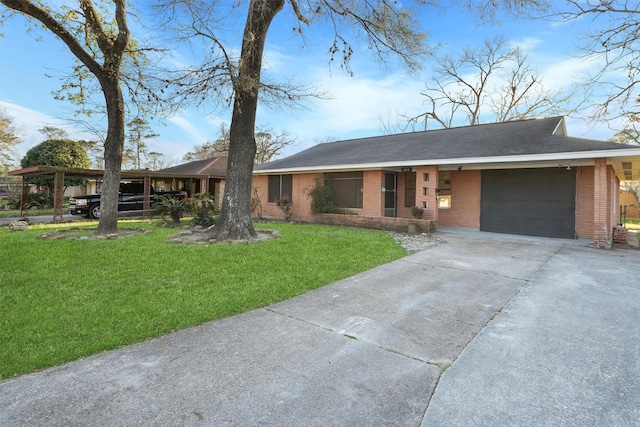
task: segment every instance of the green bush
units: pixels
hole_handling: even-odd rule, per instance
[[[411,213],[414,218],[419,219],[423,219],[424,215],[424,209],[417,206],[412,206],[411,209]]]
[[[179,223],[183,213],[187,213],[191,211],[189,199],[176,199],[170,196],[159,196],[153,206],[153,214],[161,215],[162,219],[169,215],[174,223]]]
[[[205,228],[211,227],[211,226],[215,225],[216,219],[215,217],[197,215],[195,216],[194,216],[190,222],[191,227],[192,226],[201,226]]]
[[[286,222],[290,222],[291,220],[291,216],[292,216],[291,212],[292,202],[290,201],[285,197],[281,197],[276,200],[276,204],[279,209],[284,213]]]
[[[338,211],[335,205],[331,188],[324,184],[322,175],[318,174],[315,178],[315,187],[308,193],[311,198],[311,213],[337,213]]]
[[[53,196],[42,193],[29,193],[27,198],[24,202],[23,209],[48,209],[53,207],[54,203]],[[21,204],[21,198],[18,194],[18,196],[13,196],[8,200],[7,205],[8,209],[21,209],[20,202]]]

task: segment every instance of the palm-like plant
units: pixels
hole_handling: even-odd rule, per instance
[[[204,218],[209,217],[209,211],[213,211],[215,208],[214,198],[211,194],[207,193],[199,193],[190,199],[191,210],[194,215],[198,215]]]
[[[153,213],[161,215],[163,220],[167,215],[171,217],[174,223],[179,223],[182,214],[190,212],[191,207],[187,199],[177,199],[170,196],[161,196],[156,199],[153,208]]]

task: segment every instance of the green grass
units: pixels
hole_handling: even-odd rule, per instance
[[[627,219],[624,225],[625,228],[633,230],[639,230],[638,234],[637,232],[638,245],[640,245],[640,219]]]
[[[149,234],[114,240],[43,240],[38,237],[53,228],[40,226],[21,232],[0,228],[0,305],[2,309],[0,324],[0,377],[5,378],[41,369],[187,327],[281,301],[403,256],[406,252],[383,232],[304,225],[274,224],[255,227],[275,228],[282,233],[282,238],[255,244],[187,245],[166,243],[167,237],[177,231],[151,225],[148,221],[127,221],[120,226],[151,228]]]
[[[640,219],[627,219],[624,225],[626,227],[625,228],[637,230],[640,230]]]

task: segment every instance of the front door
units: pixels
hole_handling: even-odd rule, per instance
[[[385,182],[384,189],[385,187],[384,198],[384,217],[396,217],[396,179],[397,181],[396,173],[392,172],[385,172]]]

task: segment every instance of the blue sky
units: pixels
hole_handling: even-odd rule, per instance
[[[425,62],[423,72],[410,76],[398,67],[381,68],[365,49],[356,49],[351,65],[355,74],[352,78],[336,66],[329,68],[327,51],[329,47],[321,29],[311,27],[307,33],[307,45],[301,50],[300,40],[291,33],[290,11],[283,11],[272,24],[267,42],[264,65],[270,75],[276,76],[294,76],[298,81],[311,84],[330,94],[331,100],[315,100],[304,110],[271,111],[259,107],[257,123],[271,127],[276,132],[284,130],[298,142],[282,154],[289,155],[329,139],[347,139],[382,134],[381,120],[393,119],[398,113],[420,114],[424,98],[419,94],[430,77],[430,62]],[[45,139],[36,129],[49,125],[65,128],[75,138],[93,138],[80,128],[71,126],[64,118],[71,116],[72,106],[53,99],[51,92],[59,88],[59,80],[45,76],[63,74],[74,62],[64,43],[43,31],[27,33],[23,18],[18,17],[4,23],[0,30],[6,37],[0,39],[0,106],[14,121],[25,141],[17,149],[20,158],[30,148]],[[452,6],[447,9],[423,13],[423,26],[429,32],[428,43],[440,46],[439,51],[454,55],[463,48],[480,46],[484,39],[499,35],[527,50],[546,87],[568,87],[594,64],[577,58],[577,36],[586,29],[587,22],[557,23],[545,20],[506,20],[498,24],[482,24]],[[221,123],[230,123],[230,111],[220,111],[207,114],[207,108],[187,108],[160,124],[154,124],[154,131],[161,136],[149,142],[150,150],[164,153],[173,164],[180,163],[182,157],[196,145],[215,139]],[[615,133],[605,124],[594,124],[578,119],[568,119],[568,135],[597,139],[609,139]],[[235,37],[239,42],[241,35],[239,30]]]

